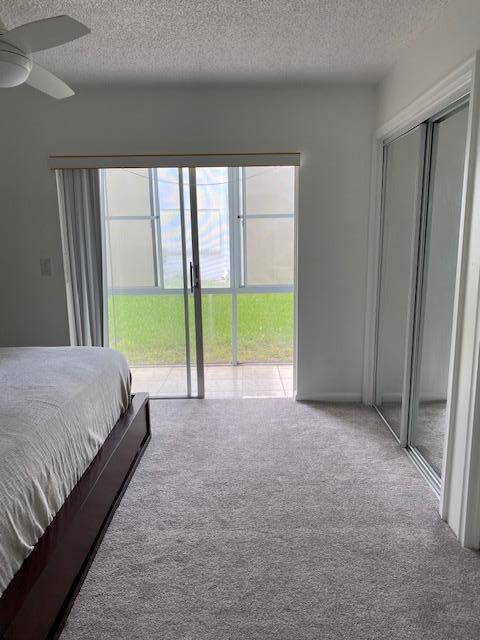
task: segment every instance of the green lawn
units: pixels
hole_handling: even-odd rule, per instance
[[[150,364],[181,364],[185,362],[185,342],[183,296],[171,295],[117,295],[109,297],[109,324],[110,346],[124,352],[131,365]],[[238,296],[238,359],[242,362],[255,361],[266,362],[291,361],[293,356],[293,294],[289,293],[269,294],[242,294]],[[206,363],[227,363],[231,361],[231,296],[224,294],[207,294],[202,297],[202,307],[205,359]],[[190,299],[190,318],[192,341],[194,345],[193,321],[193,301]]]

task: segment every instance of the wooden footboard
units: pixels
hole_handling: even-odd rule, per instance
[[[58,638],[103,537],[141,457],[151,437],[148,394],[135,394],[127,411],[119,420],[107,438],[104,444],[55,517],[0,599],[0,640],[51,640]]]

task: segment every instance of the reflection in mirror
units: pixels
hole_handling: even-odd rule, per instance
[[[413,240],[419,176],[420,148],[423,137],[423,127],[418,127],[408,133],[398,138],[386,147],[386,159],[384,192],[382,264],[380,287],[380,296],[376,372],[376,406],[394,432],[399,438],[402,411],[406,343]]]
[[[446,410],[455,286],[465,153],[468,111],[465,107],[434,125],[431,179],[427,219],[426,246],[419,339],[418,386],[416,391],[417,407],[413,414],[413,421],[409,444],[416,447],[437,474],[441,475],[446,417]]]

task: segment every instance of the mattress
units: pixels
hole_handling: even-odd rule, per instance
[[[98,451],[130,401],[130,375],[127,362],[121,354],[113,350],[93,347],[0,348],[0,596],[18,570]]]

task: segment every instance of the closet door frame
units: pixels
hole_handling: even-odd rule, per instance
[[[425,312],[425,273],[428,262],[431,217],[432,169],[435,156],[435,126],[467,105],[470,97],[464,96],[419,125],[407,131],[383,141],[381,210],[380,227],[379,278],[378,297],[382,294],[382,288],[384,256],[384,235],[387,167],[389,146],[403,136],[421,126],[420,135],[416,195],[410,264],[410,278],[404,359],[401,420],[399,438],[386,420],[381,416],[394,436],[420,470],[436,495],[440,497],[442,480],[412,443],[413,430],[417,420],[418,400],[418,383],[420,371],[420,355],[422,351],[423,327]],[[376,324],[374,405],[378,404],[379,367],[380,303],[380,299],[377,308]],[[447,425],[449,421],[450,401],[448,399],[447,410]],[[450,369],[452,365],[453,352],[452,348]]]
[[[404,375],[402,395],[402,409],[400,427],[400,443],[402,447],[406,447],[408,443],[408,438],[411,409],[411,390],[413,371],[413,355],[415,348],[415,310],[417,305],[419,264],[422,256],[421,247],[424,201],[425,203],[425,176],[427,164],[427,155],[430,143],[430,133],[428,125],[420,123],[421,131],[419,148],[418,169],[416,187],[416,197],[410,263],[410,282],[408,296],[408,306],[404,361]]]
[[[370,211],[368,237],[367,283],[365,312],[364,361],[362,392],[362,399],[365,404],[371,405],[375,404],[375,363],[377,331],[377,320],[380,282],[379,271],[381,244],[383,193],[383,176],[384,146],[398,137],[430,119],[457,100],[472,95],[475,72],[479,75],[478,99],[480,103],[480,52],[478,64],[475,57],[468,60],[430,90],[402,110],[398,114],[375,131],[372,142],[372,159]],[[469,130],[468,141],[469,147],[475,143]],[[473,110],[471,99],[470,113]]]
[[[362,397],[365,404],[374,404],[375,321],[378,303],[378,270],[381,209],[382,153],[384,141],[432,118],[457,100],[470,96],[459,249],[455,293],[452,335],[452,359],[448,386],[449,402],[446,442],[439,506],[440,515],[447,522],[462,545],[474,549],[480,548],[480,416],[480,297],[480,51],[478,51],[374,132],[372,146],[371,202],[369,222],[366,305],[365,309],[364,368]]]
[[[441,479],[426,460],[412,444],[413,425],[416,423],[418,406],[418,386],[420,362],[420,355],[422,348],[423,327],[425,304],[425,272],[428,261],[428,252],[430,232],[429,208],[431,193],[431,179],[434,138],[433,133],[434,127],[433,120],[428,120],[425,124],[425,135],[423,160],[421,170],[421,188],[419,198],[419,210],[417,216],[417,236],[415,240],[416,261],[412,268],[410,319],[409,325],[410,335],[409,351],[406,357],[409,361],[409,379],[405,382],[408,390],[405,415],[402,424],[402,432],[401,443],[409,456],[420,471],[435,494],[439,499],[441,487]]]

